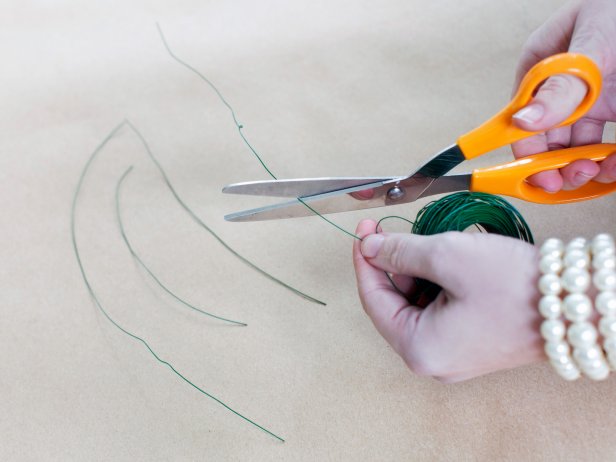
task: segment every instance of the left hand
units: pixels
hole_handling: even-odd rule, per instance
[[[451,232],[433,236],[388,233],[374,234],[376,222],[364,219],[358,226],[357,235],[365,238],[354,243],[354,262],[360,299],[365,310],[377,329],[416,374],[432,376],[443,382],[457,382],[502,369],[517,367],[544,359],[543,343],[539,331],[541,319],[536,307],[539,297],[537,288],[538,272],[538,251],[534,246],[515,239],[496,235]],[[384,271],[394,274],[397,286],[412,292],[414,278],[419,277],[439,284],[444,290],[424,309],[410,305],[406,298],[393,288]]]

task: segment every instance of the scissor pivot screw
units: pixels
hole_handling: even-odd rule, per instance
[[[393,186],[387,193],[388,198],[393,201],[396,201],[400,199],[405,195],[405,190],[398,186]]]

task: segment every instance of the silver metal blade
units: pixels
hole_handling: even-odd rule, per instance
[[[290,197],[294,198],[315,195],[323,193],[381,182],[388,181],[398,176],[390,176],[388,177],[334,177],[312,178],[289,179],[246,182],[231,184],[224,187],[222,192],[228,194],[236,194],[253,195],[277,197]]]
[[[378,191],[386,182],[380,181],[371,184],[358,186],[305,197],[285,202],[234,213],[224,216],[225,220],[237,222],[242,221],[254,221],[312,216],[316,213],[309,207],[314,207],[320,214],[333,213],[357,209],[383,206],[383,200],[377,197],[370,199],[358,199],[350,194],[371,189]]]
[[[346,188],[328,189],[341,180],[340,178],[320,179],[326,182],[319,185],[316,194],[303,196],[297,193],[298,199],[286,202],[230,214],[224,217],[228,221],[251,221],[290,218],[313,215],[315,211],[321,214],[326,214],[407,203],[434,194],[469,189],[471,175],[442,176],[465,159],[460,147],[454,144],[438,153],[411,175],[405,177],[387,178],[379,178],[376,182],[365,184],[353,184]],[[301,179],[297,181],[289,180],[289,193],[295,194],[308,185],[314,185],[313,179]],[[245,183],[244,191],[262,187],[255,185],[263,182]],[[265,187],[279,188],[278,182],[267,181]],[[229,188],[228,192],[236,188]],[[304,193],[310,189],[303,189]],[[272,194],[271,189],[267,194]],[[329,192],[320,193],[324,190]]]
[[[371,188],[374,183],[383,183],[393,180],[397,181],[403,178],[411,178],[422,177],[437,178],[442,176],[465,159],[463,154],[459,147],[454,144],[438,153],[412,173],[406,177],[394,176],[382,177],[331,177],[272,180],[245,182],[228,185],[223,188],[222,192],[229,194],[257,195],[262,196],[303,198],[309,196],[314,196],[331,192],[336,192],[346,193],[348,189],[360,186]]]
[[[409,178],[400,178],[377,182],[369,185],[362,185],[342,190],[309,196],[286,202],[234,213],[225,216],[225,220],[239,222],[291,218],[315,215],[315,210],[320,214],[327,214],[407,203],[414,201],[419,198],[442,193],[469,189],[471,174],[432,178],[417,174]],[[372,196],[368,198],[365,193],[372,190]],[[361,192],[361,196],[353,193]]]

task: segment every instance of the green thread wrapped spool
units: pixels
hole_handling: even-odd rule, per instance
[[[418,213],[412,228],[412,234],[431,235],[451,231],[463,231],[473,226],[481,228],[487,232],[517,238],[529,243],[534,244],[532,233],[527,223],[517,209],[503,198],[494,195],[483,193],[461,192],[446,196],[423,207]]]
[[[534,244],[532,233],[527,223],[517,209],[503,198],[494,195],[483,193],[459,192],[444,197],[428,204],[419,211],[414,222],[401,217],[385,217],[378,222],[377,227],[385,220],[392,218],[398,218],[412,224],[411,233],[421,235],[430,235],[452,231],[464,231],[472,227],[476,227],[480,231],[516,238],[529,243]],[[419,306],[425,306],[437,296],[442,287],[432,282],[417,278],[415,291],[409,301]]]

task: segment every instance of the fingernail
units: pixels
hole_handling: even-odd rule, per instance
[[[595,176],[591,175],[590,175],[584,172],[579,172],[574,175],[572,182],[575,186],[580,186],[587,183],[587,182]]]
[[[374,258],[378,253],[384,241],[384,236],[377,234],[373,234],[364,238],[361,245],[361,252],[364,257],[369,258]]]
[[[544,109],[542,105],[536,104],[532,104],[520,110],[513,115],[513,118],[529,123],[534,123],[538,121],[543,117],[544,113]]]

